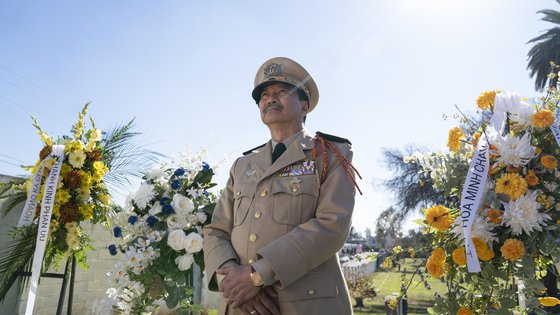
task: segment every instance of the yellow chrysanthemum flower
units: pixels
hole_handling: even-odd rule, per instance
[[[450,227],[453,222],[453,219],[448,208],[441,205],[436,205],[426,210],[426,220],[429,225],[435,228],[440,231],[446,231]]]
[[[457,315],[473,315],[473,313],[468,307],[464,306],[460,307],[456,314]]]
[[[527,190],[527,183],[523,177],[516,173],[508,173],[510,174],[505,174],[500,177],[496,182],[495,192],[505,194],[509,196],[511,200],[516,200],[524,194]]]
[[[547,128],[551,126],[554,122],[555,120],[555,116],[553,112],[547,109],[543,109],[535,113],[531,118],[531,123],[534,127],[541,128]]]
[[[108,206],[111,205],[112,200],[111,199],[110,195],[102,193],[100,193],[99,195],[98,193],[98,198],[101,203]]]
[[[416,253],[414,248],[410,247],[407,250],[411,258],[414,258]]]
[[[560,304],[560,300],[558,298],[554,297],[540,297],[539,300],[540,304],[544,306],[551,307],[555,306]]]
[[[73,152],[75,151],[79,151],[83,150],[83,146],[81,142],[79,141],[69,141],[65,143],[65,147],[64,149],[65,153]]]
[[[103,178],[103,176],[107,173],[108,169],[106,165],[101,161],[95,161],[93,164],[93,180],[96,182],[100,182]]]
[[[85,201],[89,200],[90,196],[90,190],[88,189],[78,188],[77,191],[79,196],[81,200]]]
[[[466,257],[465,248],[463,247],[459,247],[452,252],[452,258],[455,263],[460,266],[465,266],[466,264]]]
[[[476,102],[479,108],[482,109],[490,109],[494,106],[495,98],[497,93],[502,92],[499,90],[490,90],[492,91],[487,91],[480,94],[477,99]]]
[[[541,157],[540,160],[543,166],[544,167],[549,170],[555,170],[558,166],[558,162],[556,158],[554,156],[550,155],[545,155]]]
[[[71,197],[70,193],[65,189],[61,189],[56,191],[55,202],[56,203],[61,205],[69,201]]]
[[[463,131],[460,127],[455,127],[450,129],[448,136],[448,141],[447,146],[450,150],[452,152],[457,152],[460,148],[460,140],[465,139],[465,135]]]
[[[70,164],[74,168],[78,169],[82,168],[84,163],[86,159],[86,154],[81,150],[75,150],[77,151],[73,151],[69,154],[69,158],[68,160]]]
[[[524,256],[525,252],[524,244],[520,240],[514,239],[507,239],[501,247],[500,250],[504,258],[513,261],[520,259]]]
[[[93,213],[94,205],[92,204],[89,204],[85,205],[81,205],[79,208],[79,212],[82,217],[84,220],[85,221],[89,220],[93,218]]]

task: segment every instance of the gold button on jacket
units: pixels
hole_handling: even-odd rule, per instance
[[[263,278],[264,282],[276,286],[281,314],[286,315],[308,314],[337,315],[351,314],[351,306],[347,288],[338,261],[337,253],[344,243],[349,232],[354,201],[355,188],[351,179],[332,152],[328,150],[327,178],[323,183],[318,183],[323,167],[321,146],[319,144],[318,165],[314,165],[315,174],[304,175],[291,171],[285,172],[288,167],[312,160],[311,150],[315,144],[311,135],[304,131],[290,145],[280,158],[272,165],[270,140],[265,146],[237,159],[230,170],[230,177],[215,209],[211,223],[204,228],[204,244],[205,264],[211,290],[218,290],[214,271],[225,262],[232,259],[243,265],[248,265],[251,259],[256,259],[252,264]],[[349,161],[352,157],[351,146],[346,143],[332,142]],[[223,301],[219,314],[241,314],[240,309],[230,309]]]

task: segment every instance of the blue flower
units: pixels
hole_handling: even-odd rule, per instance
[[[203,190],[203,195],[207,197],[209,196],[209,192],[205,190],[204,192]]]
[[[115,227],[113,231],[114,235],[114,237],[118,237],[117,238],[122,236],[122,229],[119,227]]]
[[[208,170],[210,167],[208,163],[204,162],[202,162],[203,170]]]
[[[163,197],[162,199],[161,197],[160,204],[162,206],[166,205],[164,204],[169,204],[171,200],[171,199],[167,197]]]
[[[108,246],[108,250],[111,255],[114,256],[117,254],[117,250],[116,245],[112,244]]]
[[[133,225],[138,221],[138,217],[134,215],[130,216],[128,219],[128,224],[129,222],[132,226]]]
[[[175,212],[173,208],[170,204],[167,203],[162,206],[162,213],[166,215],[169,215]]]
[[[181,186],[181,181],[179,180],[174,180],[171,184],[171,188],[175,190],[180,188]]]
[[[158,221],[158,219],[154,216],[149,216],[147,219],[147,223],[149,227],[153,227]]]
[[[181,176],[185,174],[185,170],[183,168],[179,168],[175,170],[174,175],[177,176]]]

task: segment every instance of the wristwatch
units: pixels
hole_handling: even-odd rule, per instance
[[[255,271],[250,274],[250,279],[252,284],[257,287],[261,287],[265,284],[264,283],[262,279],[262,278],[258,272]]]

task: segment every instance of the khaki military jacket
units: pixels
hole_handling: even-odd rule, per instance
[[[323,171],[322,152],[320,148],[317,160],[318,165],[314,165],[311,152],[314,145],[313,137],[304,130],[290,145],[275,163],[271,163],[271,142],[247,155],[237,159],[231,168],[229,180],[216,206],[211,223],[204,230],[204,247],[206,272],[211,290],[217,290],[216,271],[223,263],[232,259],[243,265],[251,265],[264,279],[266,285],[274,285],[278,294],[280,310],[283,315],[299,314],[344,315],[352,313],[348,291],[341,270],[337,253],[344,243],[349,233],[354,202],[355,189],[351,178],[331,151],[327,150],[327,177],[321,184],[319,178]],[[347,143],[332,142],[350,162],[352,157],[351,145]],[[242,314],[239,310],[228,309],[223,300],[219,314]]]

